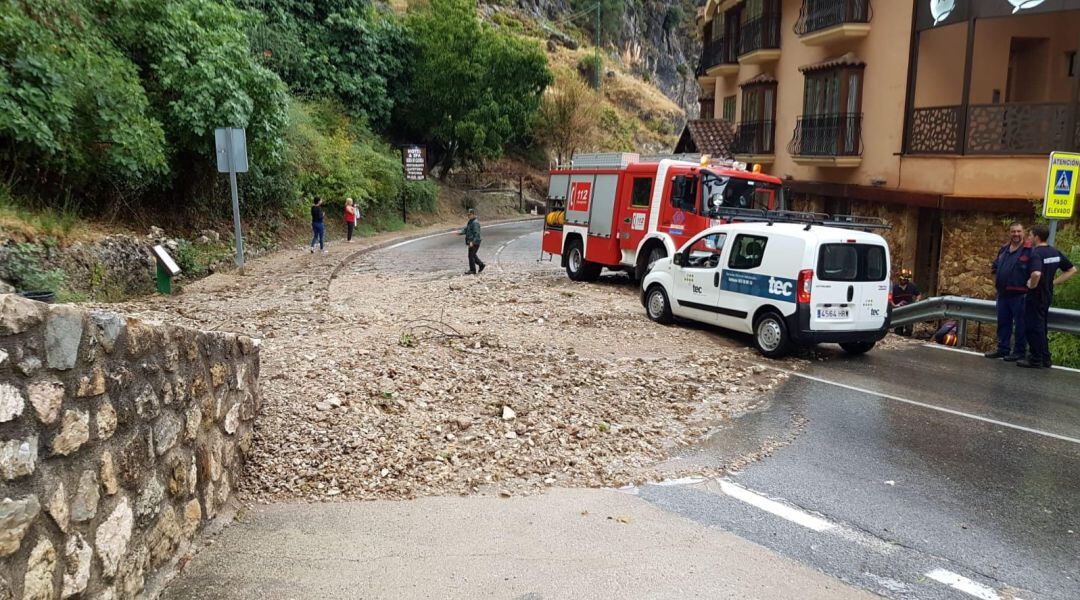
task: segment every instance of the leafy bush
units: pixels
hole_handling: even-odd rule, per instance
[[[377,14],[369,0],[337,0],[318,2],[307,0],[239,0],[238,4],[249,10],[252,16],[248,29],[252,50],[262,58],[264,64],[280,75],[296,93],[302,96],[336,99],[353,115],[365,118],[378,129],[387,124],[395,103],[400,100],[407,89],[400,79],[408,59],[412,54],[408,39],[401,25],[396,21]]]
[[[406,183],[404,189],[406,206],[409,211],[430,212],[435,211],[438,192],[437,186],[430,181],[410,181]]]
[[[405,137],[427,142],[434,156],[447,171],[458,163],[498,158],[506,146],[525,139],[544,90],[551,81],[545,54],[535,42],[500,32],[479,20],[474,0],[431,0],[408,15],[406,26],[415,43],[415,61],[408,74],[410,88],[409,97],[395,114],[395,126]]]
[[[335,103],[324,101],[311,103],[293,102],[290,108],[290,126],[287,133],[290,151],[288,168],[294,173],[303,200],[294,205],[305,215],[310,198],[319,197],[326,203],[328,212],[344,208],[345,199],[351,197],[364,213],[397,203],[404,186],[404,177],[399,153],[352,119]]]
[[[1056,363],[1074,368],[1080,368],[1080,336],[1076,336],[1062,333],[1051,333],[1050,338],[1050,345],[1051,353]],[[1074,310],[1080,310],[1080,276],[1076,276],[1064,284],[1055,287],[1054,306]],[[1069,256],[1071,262],[1080,266],[1080,232],[1075,229],[1059,231],[1055,242],[1058,249]]]
[[[80,0],[30,0],[0,3],[0,145],[6,149],[0,159],[28,185],[57,184],[73,187],[107,184],[137,189],[167,171],[164,133],[160,123],[150,118],[148,100],[134,65],[108,41],[92,14]]]
[[[41,246],[28,243],[12,244],[5,248],[4,275],[17,289],[25,291],[47,291],[58,293],[63,290],[66,278],[64,272],[58,269],[47,270],[42,266],[44,250]]]

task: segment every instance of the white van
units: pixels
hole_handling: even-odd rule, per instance
[[[890,257],[887,243],[880,235],[821,223],[769,222],[732,223],[711,227],[686,243],[675,255],[658,261],[642,284],[642,302],[650,319],[667,325],[677,318],[692,320],[752,334],[759,352],[768,357],[782,357],[794,347],[824,343],[836,343],[853,355],[867,352],[886,335],[890,313]]]

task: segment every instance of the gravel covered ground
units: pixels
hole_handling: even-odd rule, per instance
[[[326,257],[297,251],[282,252],[250,264],[247,275],[219,274],[189,286],[181,296],[130,303],[120,309],[147,318],[240,332],[262,338],[262,411],[256,422],[255,442],[242,491],[249,500],[407,498],[425,495],[483,493],[515,494],[535,492],[547,486],[612,486],[684,474],[655,468],[682,446],[698,441],[712,426],[752,404],[782,376],[759,365],[755,353],[712,331],[683,326],[664,328],[647,321],[634,289],[616,276],[594,284],[573,284],[558,270],[531,262],[493,267],[478,278],[460,275],[458,270],[411,270],[381,252],[349,257],[359,247],[338,245]]]

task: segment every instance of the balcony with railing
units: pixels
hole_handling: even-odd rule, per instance
[[[752,163],[772,163],[775,152],[775,125],[773,121],[754,121],[744,122],[739,124],[733,149],[733,153],[739,160]]]
[[[728,44],[728,38],[718,38],[705,44],[696,74],[698,78],[707,78],[731,75],[737,73],[739,69],[736,52],[732,44]]]
[[[1075,110],[1080,114],[1080,106],[1071,107],[1069,103],[998,103],[914,108],[908,120],[908,154],[979,155],[1044,155],[1061,150],[1080,150],[1080,118],[1073,117],[1073,133],[1069,136],[1070,111]]]
[[[869,34],[872,11],[870,0],[803,0],[800,17],[794,28],[795,33],[800,36],[803,43],[809,45],[827,45],[835,42],[865,37]]]
[[[778,12],[765,12],[760,16],[742,24],[740,31],[740,39],[738,60],[740,64],[761,64],[777,61],[780,57],[781,25],[781,16]]]
[[[788,149],[795,162],[802,165],[832,167],[858,167],[861,163],[862,158],[861,114],[841,114],[805,115],[798,118],[793,137]]]

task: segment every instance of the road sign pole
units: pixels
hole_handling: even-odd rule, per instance
[[[1058,225],[1058,219],[1049,219],[1049,236],[1047,241],[1049,245],[1053,246],[1055,242]]]
[[[236,172],[235,166],[233,160],[233,147],[231,129],[226,137],[231,195],[234,224],[234,235],[236,250],[236,263],[242,275],[245,263],[244,259],[242,233],[238,196]]]

